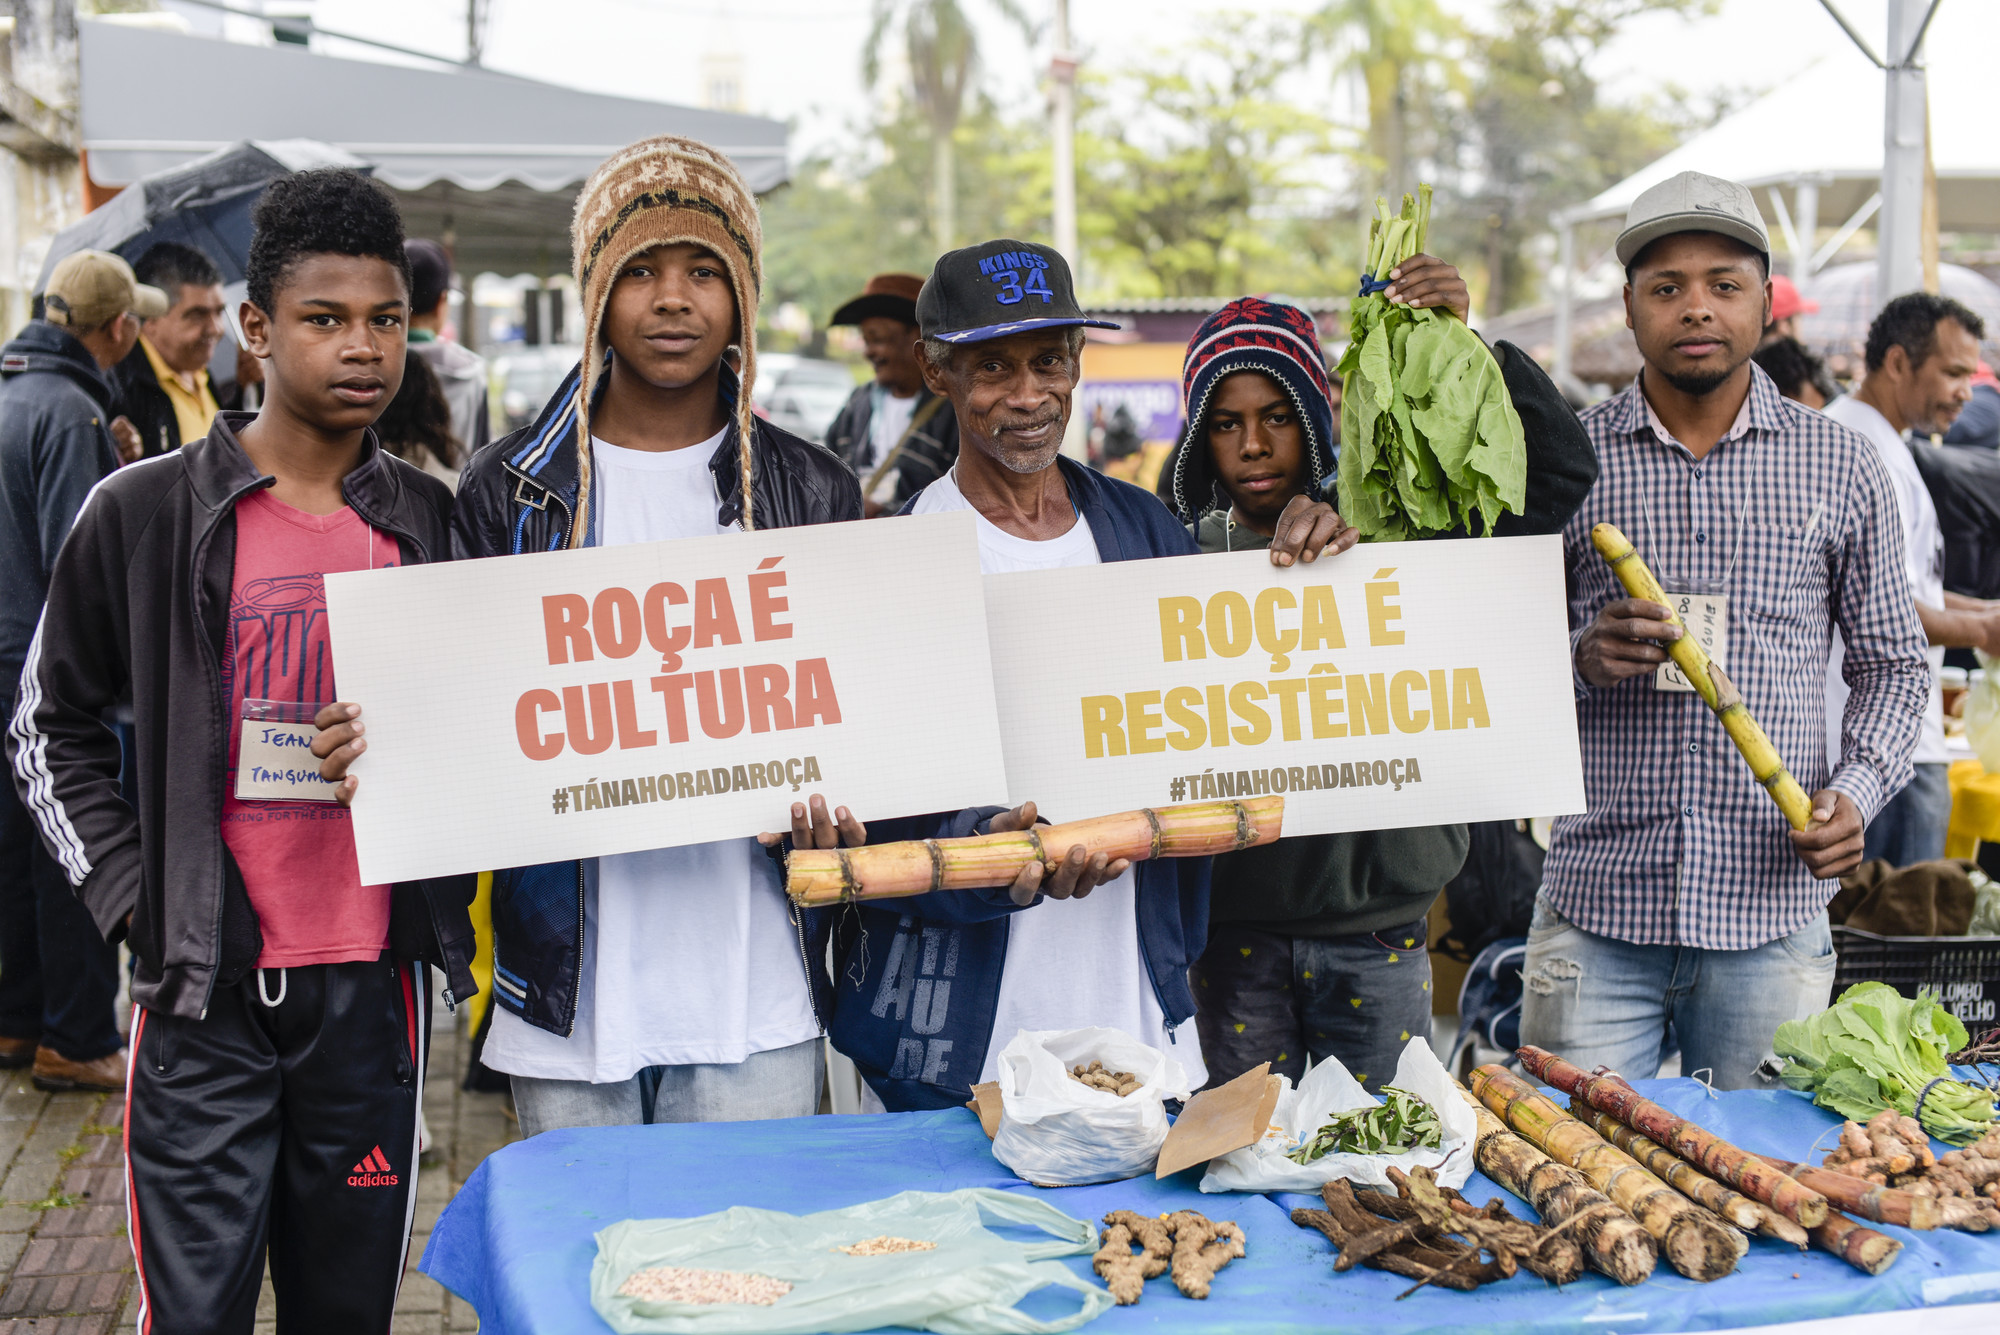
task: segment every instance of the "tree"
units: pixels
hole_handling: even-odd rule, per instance
[[[1218,29],[1180,52],[1161,54],[1119,74],[1087,83],[1078,159],[1089,166],[1080,176],[1080,229],[1094,288],[1132,296],[1214,296],[1275,287],[1326,289],[1336,269],[1344,286],[1354,270],[1309,240],[1320,229],[1308,213],[1309,165],[1331,153],[1333,128],[1323,118],[1280,100],[1276,89],[1285,72],[1267,53],[1284,44],[1283,27],[1235,24],[1226,34]]]
[[[1462,84],[1462,72],[1449,47],[1460,28],[1435,0],[1333,0],[1305,20],[1300,31],[1305,51],[1327,50],[1334,55],[1338,74],[1358,74],[1366,88],[1371,174],[1382,193],[1392,198],[1416,185],[1412,172],[1414,131],[1437,122],[1439,97]]]
[[[883,54],[893,31],[899,29],[909,69],[911,98],[929,130],[931,166],[930,198],[933,241],[939,252],[955,247],[957,231],[956,135],[978,68],[977,36],[971,20],[959,0],[874,0],[871,25],[863,50],[863,73],[866,84],[873,89],[883,81]],[[1032,29],[1016,0],[988,0],[995,11],[1032,38]]]

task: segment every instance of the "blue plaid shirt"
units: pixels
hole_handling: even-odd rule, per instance
[[[1627,596],[1590,541],[1595,523],[1617,524],[1665,585],[1683,580],[1715,582],[1728,597],[1726,668],[1789,770],[1806,792],[1837,788],[1870,820],[1907,781],[1930,682],[1924,639],[1904,567],[1902,535],[1889,479],[1873,445],[1853,431],[1781,395],[1756,366],[1741,427],[1700,460],[1655,428],[1638,383],[1581,415],[1601,462],[1598,482],[1564,531],[1572,648],[1605,603]],[[1556,820],[1541,890],[1555,909],[1586,930],[1632,943],[1747,950],[1804,928],[1823,911],[1839,884],[1814,880],[1787,838],[1788,824],[1697,694],[1658,691],[1649,673],[1606,689],[1575,683],[1588,812]],[[1834,626],[1847,643],[1843,674],[1852,691],[1843,719],[1840,763],[1828,774],[1825,685]]]

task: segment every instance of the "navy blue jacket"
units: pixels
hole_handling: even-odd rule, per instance
[[[835,918],[832,1039],[891,1111],[942,1108],[966,1103],[994,1038],[993,1024],[1013,914],[1020,911],[1004,888],[944,892],[896,900],[894,908],[864,906],[816,911]],[[1155,860],[1135,864],[1136,904],[1141,951],[1171,1033],[1195,1013],[1187,972],[1207,940],[1210,859]],[[1195,554],[1197,544],[1158,499],[1138,488],[1061,458],[1058,466],[1105,562]],[[905,820],[869,822],[870,843],[979,834],[1002,808],[988,807]]]
[[[556,550],[567,544],[577,500],[578,473],[575,401],[579,376],[573,368],[534,423],[490,444],[475,455],[462,476],[453,515],[453,554],[458,559]],[[583,948],[586,892],[596,884],[599,863],[594,858],[498,870],[493,873],[494,1000],[532,1025],[565,1036],[573,1031]],[[830,452],[759,420],[753,445],[753,517],[759,530],[858,519],[863,515],[858,482]],[[793,924],[815,1011],[823,1022],[828,1008],[825,957],[827,920],[793,909]],[[717,523],[727,526],[741,519],[738,437],[733,423],[709,462],[718,500]],[[725,366],[722,391],[732,404],[737,384]]]
[[[119,466],[108,425],[112,388],[83,344],[65,328],[36,319],[0,350],[0,698],[11,699],[46,598],[57,554],[89,490]]]

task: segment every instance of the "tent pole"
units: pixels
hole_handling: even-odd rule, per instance
[[[1885,70],[1885,134],[1881,192],[1883,202],[1878,226],[1877,305],[1921,287],[1924,172],[1927,92],[1925,73],[1917,52],[1938,0],[1887,0],[1887,49],[1890,61]]]
[[[1802,288],[1813,272],[1812,258],[1815,248],[1818,219],[1819,187],[1817,181],[1805,179],[1798,182],[1795,188],[1795,224],[1800,243],[1791,258],[1791,277],[1794,283]]]
[[[1559,390],[1572,373],[1572,311],[1574,275],[1574,222],[1564,217],[1558,221],[1558,271],[1560,279],[1556,296],[1554,330],[1554,370]]]

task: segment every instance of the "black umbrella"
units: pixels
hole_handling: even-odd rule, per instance
[[[152,245],[166,240],[186,244],[208,255],[222,271],[226,284],[243,279],[251,233],[251,211],[267,184],[280,177],[312,168],[343,166],[370,171],[369,165],[339,149],[310,139],[239,143],[133,183],[101,207],[55,237],[34,290],[42,292],[57,261],[83,248],[112,251],[135,263]]]

